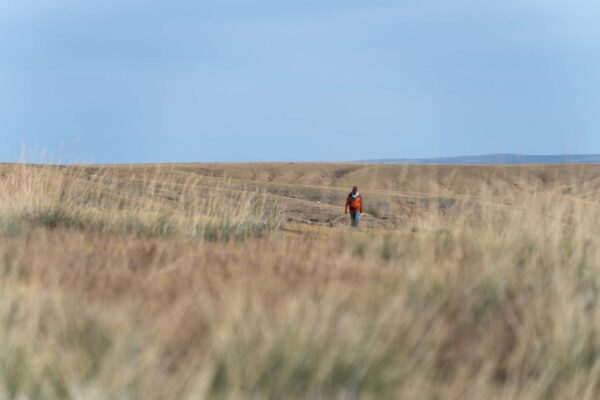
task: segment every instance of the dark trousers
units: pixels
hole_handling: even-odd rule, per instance
[[[355,211],[357,212],[350,212],[351,224],[352,227],[358,227],[361,214],[359,211]]]

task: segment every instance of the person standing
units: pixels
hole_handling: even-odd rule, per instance
[[[358,227],[360,218],[363,213],[363,200],[362,196],[358,191],[357,186],[354,186],[351,193],[347,197],[345,208],[345,214],[350,213],[351,227]]]

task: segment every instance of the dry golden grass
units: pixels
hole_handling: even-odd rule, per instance
[[[0,398],[147,399],[281,399],[428,398],[473,399],[594,399],[600,397],[600,303],[600,240],[597,225],[600,207],[592,196],[597,167],[498,167],[386,167],[288,164],[284,165],[199,165],[95,167],[0,166]],[[359,182],[371,209],[362,230],[349,230],[341,214],[346,190],[353,180]]]
[[[281,222],[279,211],[271,206],[267,207],[265,193],[244,189],[232,188],[226,179],[209,187],[202,185],[193,177],[188,177],[183,181],[172,180],[170,174],[156,169],[142,169],[139,174],[124,174],[117,168],[95,168],[89,169],[42,166],[18,165],[6,169],[0,188],[0,213],[6,230],[17,232],[31,226],[59,226],[106,231],[114,233],[130,233],[169,236],[179,235],[210,239],[244,238],[250,236],[257,236],[277,228]]]

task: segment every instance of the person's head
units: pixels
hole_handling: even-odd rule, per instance
[[[353,186],[352,191],[353,194],[356,194],[358,192],[358,188],[357,186]]]

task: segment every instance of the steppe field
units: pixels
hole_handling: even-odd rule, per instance
[[[425,166],[281,163],[277,164],[197,164],[96,166],[0,165],[0,399],[579,399],[600,399],[600,165],[506,166]],[[353,184],[363,193],[367,212],[360,229],[351,229],[344,213],[344,201]]]

